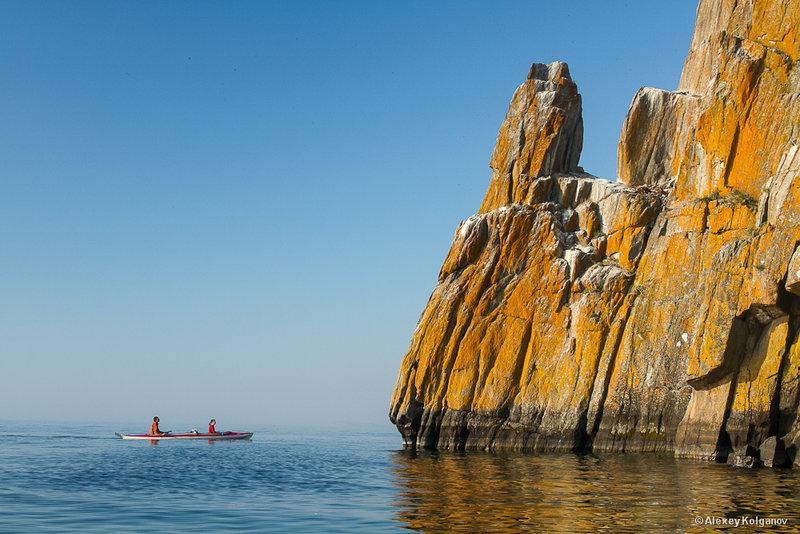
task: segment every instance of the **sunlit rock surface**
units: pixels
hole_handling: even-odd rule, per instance
[[[408,447],[475,449],[658,451],[747,465],[799,463],[800,345],[797,341],[800,310],[800,70],[794,67],[800,53],[800,8],[796,2],[700,0],[694,35],[677,92],[643,88],[635,95],[620,135],[617,183],[586,174],[577,166],[582,140],[581,98],[565,64],[534,65],[512,100],[491,159],[492,178],[479,214],[461,223],[401,366],[389,413]]]

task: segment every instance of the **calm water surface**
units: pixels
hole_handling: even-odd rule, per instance
[[[396,433],[318,433],[257,429],[252,442],[145,442],[116,440],[112,432],[132,429],[97,426],[24,426],[0,423],[0,532],[202,532],[716,532],[800,532],[800,472],[788,470],[744,470],[650,455],[603,455],[597,456],[403,452]],[[719,524],[747,517],[747,525]],[[787,526],[766,523],[786,520]]]

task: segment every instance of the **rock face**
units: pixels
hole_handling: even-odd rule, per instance
[[[408,447],[471,449],[663,451],[743,465],[783,465],[799,462],[800,430],[800,247],[800,88],[800,4],[791,0],[700,0],[694,35],[677,92],[643,88],[634,97],[620,136],[617,183],[587,175],[577,166],[582,140],[581,98],[565,64],[535,65],[513,98],[491,158],[492,178],[479,214],[461,223],[401,366],[389,413]]]
[[[555,62],[549,65],[533,64],[526,80],[515,92],[505,119],[501,127],[491,159],[492,178],[480,212],[485,213],[513,202],[525,202],[529,184],[533,178],[578,170],[578,161],[582,147],[583,129],[581,110],[581,98],[564,62]]]

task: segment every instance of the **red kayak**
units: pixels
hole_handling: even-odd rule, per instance
[[[160,436],[153,436],[148,434],[134,435],[128,435],[116,433],[117,436],[122,439],[149,440],[234,440],[250,439],[254,433],[242,432],[226,432],[210,434],[211,433],[203,433],[192,432],[183,434],[174,434],[170,433]]]

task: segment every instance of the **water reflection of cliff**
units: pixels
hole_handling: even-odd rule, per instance
[[[414,452],[408,451],[394,455],[392,472],[397,486],[395,518],[409,528],[423,532],[642,532],[709,532],[709,526],[695,526],[697,516],[726,518],[751,517],[788,519],[788,526],[768,528],[770,532],[797,532],[800,527],[800,475],[795,471],[739,470],[722,465],[697,463],[649,455],[614,456],[542,455]]]

